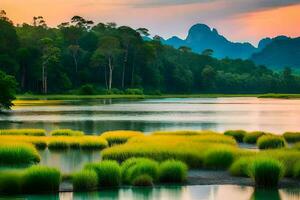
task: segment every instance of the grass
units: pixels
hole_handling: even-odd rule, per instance
[[[55,130],[50,132],[50,135],[55,136],[84,136],[85,134],[85,133],[81,131],[77,131],[69,129],[58,129],[60,130]]]
[[[291,143],[295,143],[300,142],[300,132],[285,132],[283,135],[283,136],[287,142]]]
[[[281,136],[265,135],[261,137],[257,140],[257,145],[259,148],[260,149],[278,149],[282,148],[287,147],[287,144],[284,138],[284,137]]]
[[[70,144],[68,142],[64,141],[56,140],[52,140],[54,141],[50,141],[48,144],[48,148],[51,150],[66,150],[70,148]]]
[[[152,135],[161,136],[192,136],[205,135],[209,135],[218,134],[217,132],[208,130],[203,130],[199,131],[195,130],[181,130],[177,131],[157,131],[152,133]]]
[[[99,163],[90,163],[85,165],[84,169],[89,170],[94,170],[96,173],[98,177],[98,185],[101,186],[108,187],[112,187],[119,186],[121,182],[121,169],[119,165],[116,161],[103,161]]]
[[[142,175],[141,175],[137,177],[133,180],[132,185],[138,187],[149,187],[153,186],[153,181],[152,177],[146,174]]]
[[[231,166],[230,165],[229,171],[232,176],[243,177],[248,177],[249,175],[249,164],[251,163],[252,159],[252,158],[247,157],[243,157],[239,159],[235,160]]]
[[[204,159],[204,166],[209,169],[226,169],[231,165],[235,158],[235,153],[233,149],[231,148],[225,147],[227,148],[222,147],[220,148],[218,148],[212,149],[206,152]]]
[[[0,165],[29,165],[40,162],[40,157],[36,149],[35,149],[33,145],[24,143],[12,143],[0,142]]]
[[[298,161],[294,166],[293,176],[296,178],[300,179],[300,161]]]
[[[101,135],[103,138],[107,140],[110,146],[120,144],[126,143],[129,139],[135,137],[139,136],[143,136],[144,135],[143,133],[138,131],[122,130],[118,130],[116,131],[112,131],[106,132]]]
[[[0,135],[19,135],[36,136],[44,136],[46,135],[46,131],[42,129],[2,129],[4,130],[0,130]]]
[[[227,130],[229,131],[225,131],[224,134],[224,135],[228,136],[232,136],[237,142],[242,143],[244,138],[247,133],[246,131],[242,130]]]
[[[293,144],[293,149],[300,151],[300,142],[296,143],[294,146]]]
[[[97,188],[98,184],[98,178],[97,173],[93,170],[83,170],[79,172],[73,174],[72,177],[73,190],[76,191],[91,191]]]
[[[127,171],[128,173],[128,180],[125,180],[132,184],[134,180],[138,177],[143,175],[147,175],[151,177],[154,182],[158,180],[158,162],[148,159],[144,159],[146,160],[141,160],[130,167],[129,167]]]
[[[270,188],[279,186],[278,185],[278,183],[283,176],[284,174],[284,169],[285,171],[283,164],[277,160],[271,158],[265,157],[259,157],[261,158],[256,158],[251,164],[249,168],[249,173],[250,175],[254,180],[257,187]]]
[[[17,171],[0,171],[0,194],[10,195],[13,194],[21,194],[22,192],[22,173],[21,173]]]
[[[61,175],[59,170],[52,168],[41,166],[32,166],[24,171],[24,174],[22,182],[23,186],[23,192],[28,193],[37,193],[58,192],[61,179]]]
[[[251,132],[246,134],[243,139],[243,142],[250,144],[256,144],[256,143],[258,139],[259,138],[267,133],[260,131],[254,131],[256,132]]]
[[[187,172],[188,168],[186,164],[180,161],[172,160],[167,160],[160,164],[159,169],[159,181],[163,183],[182,183],[186,181],[187,177]]]

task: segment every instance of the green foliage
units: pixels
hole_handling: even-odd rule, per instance
[[[46,135],[46,131],[42,129],[2,129],[4,130],[0,130],[0,135],[19,135],[36,136],[44,136]]]
[[[286,142],[284,138],[280,136],[266,135],[261,137],[257,140],[257,145],[259,148],[260,149],[276,149],[283,148],[287,146]]]
[[[287,142],[292,143],[300,142],[300,132],[285,132],[283,135],[283,136]]]
[[[180,183],[184,182],[187,178],[187,172],[188,168],[186,164],[180,161],[172,160],[167,160],[160,164],[159,169],[159,181],[165,183]]]
[[[260,131],[254,131],[256,132],[251,132],[246,134],[244,137],[243,141],[246,143],[251,144],[256,144],[256,143],[258,139],[259,138],[267,133]]]
[[[265,157],[259,157],[261,158],[256,158],[251,164],[249,168],[249,173],[250,175],[254,180],[257,187],[261,187],[268,188],[277,187],[278,183],[283,176],[284,174],[284,169],[285,171],[283,164],[277,160],[271,158]]]
[[[294,167],[293,176],[296,178],[300,179],[300,161],[296,163]]]
[[[225,135],[234,137],[235,140],[240,143],[244,141],[243,140],[245,136],[247,133],[246,131],[242,130],[227,130],[229,131],[225,131],[224,134]]]
[[[94,170],[97,174],[98,178],[98,182],[99,186],[110,187],[119,186],[121,182],[121,169],[119,165],[116,161],[103,161],[99,163],[92,163],[85,165],[85,169],[88,170]]]
[[[81,136],[85,135],[84,132],[80,131],[77,131],[69,129],[61,129],[57,130],[51,131],[50,135],[55,136]]]
[[[68,150],[66,149],[70,148],[70,144],[66,141],[52,140],[54,141],[50,141],[48,144],[48,149],[53,150]]]
[[[143,95],[144,94],[143,89],[137,89],[139,88],[133,89],[135,88],[129,88],[125,90],[125,94],[132,95]]]
[[[204,166],[210,169],[226,169],[231,165],[234,160],[234,156],[235,157],[233,149],[227,148],[215,148],[217,149],[212,149],[208,151],[205,155],[204,160]]]
[[[118,131],[112,131],[104,132],[101,136],[107,140],[110,146],[120,144],[126,143],[129,139],[135,137],[141,136],[145,135],[141,132],[137,131],[121,130],[116,130]]]
[[[73,187],[74,191],[90,191],[96,189],[98,184],[98,178],[97,173],[93,170],[82,170],[82,171],[75,173],[72,175],[72,179]]]
[[[142,175],[146,175],[150,176],[153,180],[154,182],[157,181],[158,177],[158,166],[159,166],[157,162],[153,160],[147,159],[143,160],[141,160],[130,167],[129,167],[127,171],[128,173],[128,181],[132,184],[134,180],[135,179],[140,176]]]
[[[0,195],[3,194],[21,194],[22,192],[22,173],[21,173],[17,171],[0,171]]]
[[[132,181],[132,185],[134,186],[143,187],[149,187],[153,186],[153,181],[152,177],[146,174],[145,175],[141,175],[133,179],[135,180]]]
[[[16,89],[17,85],[15,78],[12,76],[7,75],[3,72],[1,71],[1,67],[0,69],[0,92],[1,90],[0,97],[0,110],[1,108],[5,108],[7,109],[11,107],[13,105],[12,102],[15,98]]]
[[[85,84],[87,85],[82,85],[78,90],[78,94],[81,95],[93,95],[97,93],[97,92],[93,85],[89,84]]]
[[[28,165],[32,164],[37,163],[40,161],[40,157],[37,151],[32,145],[23,143],[1,143],[0,141],[0,165]]]
[[[230,167],[229,171],[232,176],[244,177],[248,177],[249,175],[249,165],[251,162],[252,161],[251,158],[247,157],[243,157],[239,159],[233,162],[233,163]]]
[[[61,175],[58,169],[41,166],[33,166],[25,170],[23,178],[23,192],[28,193],[35,193],[54,192],[58,192],[61,179]]]

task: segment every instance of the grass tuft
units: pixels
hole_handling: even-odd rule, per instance
[[[243,139],[243,142],[250,144],[256,144],[256,143],[258,139],[259,138],[264,135],[266,135],[266,133],[261,131],[254,131],[256,132],[251,132],[246,134]]]
[[[48,144],[49,151],[50,150],[66,150],[70,148],[70,144],[66,141],[54,140],[52,142],[51,140]]]
[[[97,173],[93,170],[82,170],[82,171],[75,173],[72,175],[72,179],[73,187],[74,191],[91,191],[97,188],[98,184],[98,178]]]
[[[249,175],[249,165],[251,162],[251,158],[247,157],[243,157],[239,159],[233,162],[234,163],[230,166],[229,171],[232,176],[243,177],[248,177]]]
[[[257,145],[259,148],[260,149],[278,149],[283,148],[287,146],[287,144],[284,138],[280,136],[266,135],[261,137],[257,140]]]
[[[300,161],[299,161],[294,165],[294,169],[293,174],[294,172],[293,176],[296,178],[300,179]]]
[[[207,135],[211,135],[218,134],[218,132],[207,130],[199,130],[201,131],[193,130],[181,130],[177,131],[157,131],[152,133],[152,135],[161,136],[197,136],[201,135],[202,136]]]
[[[234,150],[230,148],[216,148],[210,150],[205,154],[204,161],[204,165],[206,168],[213,169],[226,169],[231,165],[234,160],[235,155],[234,154]]]
[[[22,173],[17,171],[0,171],[0,195],[3,194],[7,195],[16,194],[21,194],[22,192]]]
[[[224,134],[224,135],[228,136],[232,136],[236,141],[240,143],[244,141],[243,140],[245,136],[247,133],[246,131],[242,130],[227,130],[229,131],[225,131]]]
[[[287,142],[292,143],[300,142],[300,132],[285,132],[283,135],[283,136]]]
[[[135,178],[132,183],[133,186],[142,187],[152,187],[153,185],[153,181],[152,177],[146,174],[142,175],[141,175]]]
[[[131,183],[133,183],[133,180],[138,177],[142,175],[146,175],[150,176],[153,180],[154,182],[158,180],[158,162],[148,159],[144,159],[146,160],[141,160],[135,164],[131,166],[128,170],[128,180],[125,180]]]
[[[180,161],[172,160],[167,160],[160,164],[159,169],[159,181],[165,183],[181,183],[187,180],[187,172],[188,168],[186,164]]]
[[[60,130],[55,130],[50,132],[50,135],[55,136],[84,136],[85,134],[85,133],[81,131],[77,131],[69,129],[58,129]]]
[[[143,136],[144,134],[141,132],[137,131],[121,130],[116,130],[118,131],[114,131],[104,132],[101,136],[107,140],[110,146],[114,145],[123,144],[125,143],[131,138],[139,136]]]
[[[36,136],[44,136],[46,135],[46,131],[42,129],[2,129],[4,130],[0,130],[0,135],[19,135]]]

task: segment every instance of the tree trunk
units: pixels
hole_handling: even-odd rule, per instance
[[[113,75],[112,77],[113,73],[113,69],[112,60],[110,56],[109,59],[109,90],[113,89],[112,88],[112,81]]]
[[[122,89],[126,88],[125,87],[125,72],[128,59],[128,46],[129,46],[128,44],[125,52],[125,53],[123,65],[122,80]]]
[[[42,92],[45,93],[45,67],[43,63],[42,68]]]
[[[135,59],[135,54],[134,52],[132,62],[132,66],[131,81],[131,87],[134,88],[134,80],[135,66],[135,61],[134,63]]]
[[[75,67],[75,71],[77,74],[78,70],[78,63],[76,57],[76,56],[73,52],[72,56],[74,61]]]
[[[107,76],[107,70],[105,65],[104,70],[104,76],[106,89],[108,90]]]

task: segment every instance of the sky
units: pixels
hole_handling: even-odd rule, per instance
[[[159,35],[166,38],[176,35],[182,38],[186,37],[189,28],[196,23],[203,23],[208,25],[212,28],[216,28],[218,32],[232,41],[245,42],[250,42],[256,46],[260,39],[267,37],[274,37],[280,35],[286,35],[292,37],[300,36],[300,0],[0,0],[0,8],[6,11],[9,18],[16,23],[32,23],[32,16],[43,16],[49,26],[54,27],[63,22],[69,21],[72,16],[79,15],[92,20],[96,23],[101,22],[115,22],[119,25],[127,25],[135,28],[144,27],[149,29],[152,35]]]

